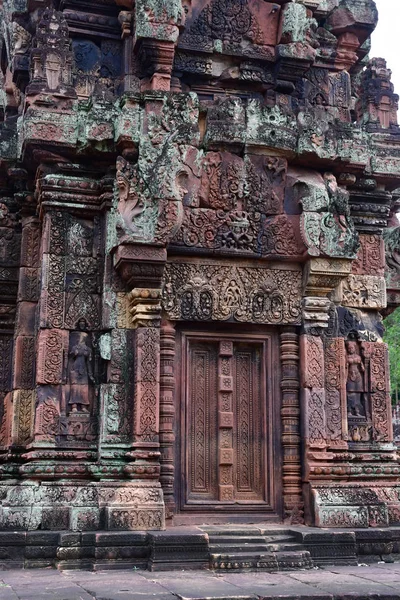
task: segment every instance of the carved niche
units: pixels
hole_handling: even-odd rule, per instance
[[[210,320],[248,322],[271,324],[299,324],[301,316],[301,270],[296,268],[280,269],[266,269],[242,266],[231,266],[211,262],[207,264],[170,263],[166,266],[163,288],[163,307],[171,320]]]
[[[393,440],[393,435],[391,423],[391,409],[390,390],[388,372],[388,354],[386,344],[374,342],[359,341],[356,335],[351,335],[346,343],[346,384],[349,437],[352,442],[387,442]]]
[[[31,82],[27,88],[27,96],[42,92],[62,94],[63,96],[76,97],[76,92],[72,84],[72,67],[73,61],[69,38],[68,25],[62,13],[50,8],[43,11],[40,17],[33,42],[33,49],[31,55]]]

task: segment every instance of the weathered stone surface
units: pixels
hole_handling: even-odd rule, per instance
[[[109,538],[109,556],[97,542],[97,531],[153,531],[200,522],[262,520],[298,525],[382,527],[398,523],[398,457],[392,434],[388,359],[380,313],[400,305],[399,194],[400,160],[396,94],[384,58],[366,59],[377,16],[373,0],[192,0],[93,1],[88,9],[80,0],[54,3],[15,1],[3,2],[0,151],[0,527],[10,531],[72,531],[77,537],[63,537],[56,552],[38,541],[26,556],[11,548],[7,559],[34,565],[88,561],[135,564],[145,558]],[[179,564],[179,535],[153,536],[152,568],[158,568],[172,550],[171,564]],[[249,560],[257,569],[309,565],[308,550]],[[202,565],[205,539],[193,537],[192,564]],[[337,544],[341,558],[354,555],[346,536]],[[235,567],[235,560],[217,558],[214,564]],[[80,531],[88,532],[82,551]]]

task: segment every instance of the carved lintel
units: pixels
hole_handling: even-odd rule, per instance
[[[300,298],[301,290],[301,272],[293,267],[280,269],[255,268],[251,265],[247,266],[234,266],[214,261],[205,264],[167,263],[163,288],[163,308],[172,320],[229,321],[280,324],[299,324],[301,316]]]

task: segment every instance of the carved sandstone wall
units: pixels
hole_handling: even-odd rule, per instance
[[[368,59],[369,39],[378,19],[374,0],[92,0],[88,6],[77,0],[3,0],[1,9],[0,190],[0,523],[2,529],[158,529],[201,516],[202,499],[215,507],[204,511],[211,521],[224,512],[232,518],[248,513],[262,520],[346,527],[400,524],[399,457],[393,439],[387,360],[380,312],[399,305],[399,234],[395,224],[400,176],[398,101],[384,59]],[[187,374],[200,373],[193,386]]]

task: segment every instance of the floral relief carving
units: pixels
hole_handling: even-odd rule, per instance
[[[212,320],[265,323],[298,323],[301,314],[300,303],[301,272],[296,270],[262,269],[246,267],[229,267],[225,265],[170,263],[166,268],[163,290],[163,307],[172,319]]]

